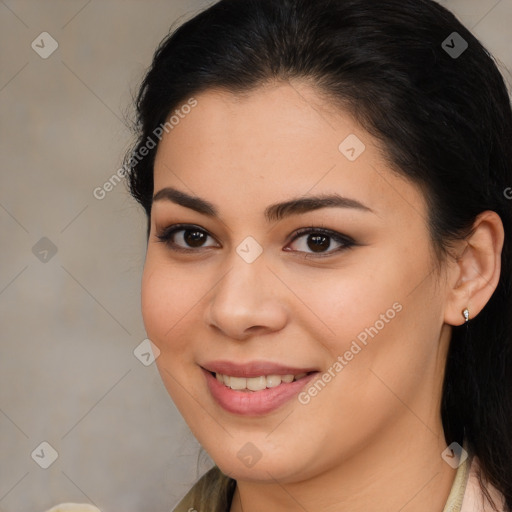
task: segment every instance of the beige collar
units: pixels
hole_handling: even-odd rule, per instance
[[[492,501],[489,500],[482,490],[480,480],[480,469],[479,458],[470,453],[463,463],[458,467],[452,487],[446,503],[443,512],[491,512],[505,510],[505,501],[504,497],[491,483],[487,482],[483,483],[488,494]],[[464,449],[469,452],[466,441],[464,443]]]
[[[469,457],[466,460],[458,467],[452,487],[446,503],[443,512],[461,512],[470,471]]]

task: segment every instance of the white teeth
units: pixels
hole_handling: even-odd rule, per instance
[[[281,376],[277,375],[270,375],[266,377],[266,387],[270,388],[275,387],[281,384]]]
[[[247,388],[252,391],[259,391],[265,389],[267,386],[267,380],[265,376],[259,376],[261,377],[249,378],[245,379],[247,384]]]
[[[290,383],[307,375],[305,372],[297,375],[290,374],[284,375],[272,375],[249,378],[237,377],[216,373],[215,376],[218,381],[234,390],[243,391],[243,390],[256,391],[260,391],[266,388],[271,388],[279,386],[282,383]]]
[[[230,380],[229,385],[231,389],[238,390],[242,390],[246,388],[247,386],[247,379],[245,378],[236,377],[230,376],[229,379]]]

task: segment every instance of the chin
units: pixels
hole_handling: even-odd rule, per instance
[[[224,474],[236,480],[273,483],[277,480],[283,483],[290,483],[303,479],[306,468],[311,467],[311,463],[308,464],[299,448],[290,447],[285,451],[276,451],[274,447],[268,445],[260,449],[263,443],[248,441],[246,437],[242,442],[233,444],[228,448],[220,449],[218,444],[211,450],[207,450],[214,462]],[[287,458],[283,453],[289,454]],[[203,444],[207,448],[209,448],[207,444]]]

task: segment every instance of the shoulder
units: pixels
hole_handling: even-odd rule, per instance
[[[483,492],[480,482],[481,474],[478,458],[474,456],[471,461],[467,484],[462,505],[461,512],[492,512],[505,510],[505,499],[501,492],[493,486],[490,482],[486,482],[485,478],[482,478],[483,485],[486,492]],[[489,497],[493,501],[489,501]],[[486,496],[487,492],[489,496]]]
[[[173,510],[172,512],[224,512],[229,508],[236,485],[236,481],[223,474],[216,465],[199,479]]]

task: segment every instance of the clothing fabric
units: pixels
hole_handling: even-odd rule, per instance
[[[505,511],[505,501],[504,497],[492,484],[488,483],[484,487],[493,502],[490,502],[486,495],[482,491],[479,480],[480,468],[479,462],[477,457],[473,457],[470,464],[464,496],[460,512],[500,512]],[[451,512],[449,509],[445,512]],[[452,512],[456,512],[455,508]]]

